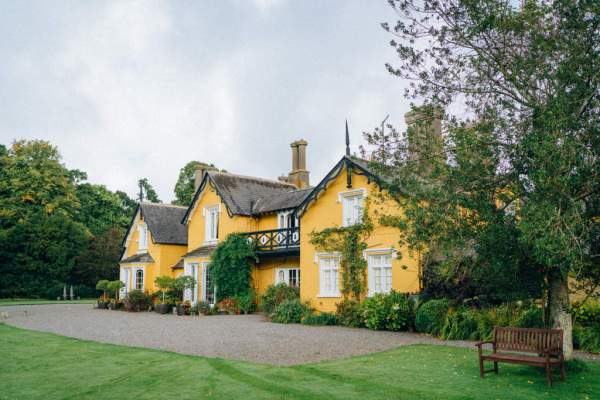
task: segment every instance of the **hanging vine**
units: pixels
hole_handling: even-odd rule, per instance
[[[368,198],[363,211],[362,219],[360,223],[347,227],[339,227],[327,228],[321,231],[315,231],[311,232],[310,243],[314,245],[319,251],[330,252],[340,252],[341,288],[341,292],[345,300],[351,298],[360,302],[361,295],[366,291],[366,279],[367,261],[363,258],[363,253],[367,248],[366,240],[370,235],[373,229],[373,224],[369,216]]]

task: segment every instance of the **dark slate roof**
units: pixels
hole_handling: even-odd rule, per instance
[[[367,172],[372,176],[384,182],[389,183],[392,181],[390,178],[383,175],[374,171],[371,165],[371,162],[367,160],[353,156],[350,156],[349,159],[357,166]]]
[[[154,260],[149,253],[144,253],[140,254],[136,254],[120,261],[120,263],[152,263],[155,261]]]
[[[155,243],[187,245],[187,227],[180,223],[188,208],[178,206],[155,203],[139,203],[140,210],[146,224],[151,232],[152,238]]]
[[[302,189],[289,191],[287,192],[270,196],[266,196],[259,199],[257,201],[253,208],[253,214],[261,214],[294,208],[301,204],[308,194],[312,191],[312,187]]]
[[[209,171],[208,173],[218,192],[232,214],[239,215],[252,215],[254,206],[261,198],[276,196],[295,190],[295,186],[287,183],[259,178],[226,173]]]
[[[217,246],[216,245],[204,245],[197,248],[185,254],[183,257],[191,257],[206,256],[210,256]]]

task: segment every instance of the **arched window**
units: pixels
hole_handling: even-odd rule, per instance
[[[136,270],[136,289],[141,290],[143,290],[143,283],[144,273],[143,269],[140,269]]]

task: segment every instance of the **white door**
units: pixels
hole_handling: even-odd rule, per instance
[[[215,305],[216,290],[211,276],[208,267],[208,263],[202,263],[202,300],[210,304],[211,305]]]

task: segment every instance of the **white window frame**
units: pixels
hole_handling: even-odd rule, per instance
[[[141,222],[138,226],[138,253],[140,253],[147,252],[148,248],[148,229],[146,224]]]
[[[318,258],[319,272],[319,293],[318,297],[325,297],[338,298],[341,296],[340,291],[340,280],[339,276],[340,268],[340,257],[335,255],[319,256]],[[332,283],[330,288],[325,287],[326,277],[326,273],[329,273],[329,281]],[[332,274],[333,270],[337,273]]]
[[[132,284],[133,282],[133,289],[138,290],[142,290],[143,292],[145,285],[144,286],[145,274],[145,268],[143,267],[136,267],[132,269],[133,275]],[[141,288],[138,288],[138,272],[141,271],[142,275]]]
[[[361,222],[364,209],[364,203],[367,196],[367,190],[363,188],[342,192],[338,193],[338,200],[342,205],[342,226],[345,227],[351,226]]]
[[[292,216],[294,219],[294,227],[298,227],[299,225],[299,221],[297,217],[293,217],[293,210],[289,210],[291,211],[282,211],[277,213],[277,219],[278,229],[282,229],[291,228]]]
[[[184,271],[183,276],[190,276],[195,279],[196,285],[192,288],[186,288],[183,293],[184,301],[188,301],[192,303],[192,304],[196,304],[198,300],[198,281],[199,263],[196,262],[192,263],[184,263]]]
[[[276,268],[275,273],[275,284],[284,283],[289,286],[300,287],[301,281],[300,268],[296,267],[283,267],[279,268]],[[291,271],[295,271],[297,283],[296,285],[290,285],[290,275]],[[283,274],[283,279],[282,277]]]
[[[220,211],[220,205],[215,205],[213,206],[205,207],[203,212],[205,219],[205,244],[212,244],[218,242],[218,234]]]
[[[375,249],[366,251],[364,255],[367,260],[368,268],[368,297],[372,296],[377,293],[389,293],[393,288],[393,265],[394,251],[391,249],[382,249],[380,250]],[[380,279],[387,279],[389,274],[389,287],[381,280],[379,289],[377,286],[376,277],[376,268],[380,269]],[[379,265],[376,267],[376,258],[378,258]],[[384,258],[390,263],[383,264]]]
[[[207,286],[206,281],[208,266],[209,262],[203,262],[199,264],[201,264],[202,272],[201,297],[202,301],[207,302],[208,302],[207,297]],[[214,287],[213,302],[209,303],[212,307],[216,301],[217,288],[215,285]]]

